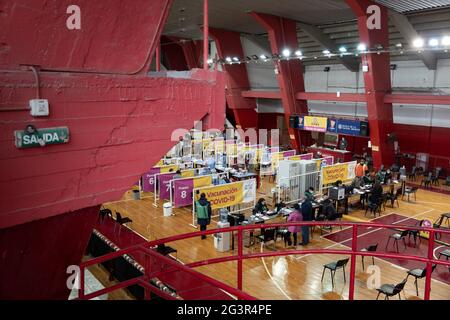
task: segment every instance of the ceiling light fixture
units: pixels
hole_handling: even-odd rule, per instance
[[[424,43],[424,40],[421,38],[417,38],[413,41],[413,45],[415,48],[419,48],[423,47]]]
[[[289,49],[288,50],[287,48],[283,50],[282,53],[284,57],[290,57],[291,53]]]
[[[366,45],[364,43],[360,43],[357,47],[357,50],[360,51],[366,51],[367,49]]]
[[[429,46],[433,47],[437,47],[439,44],[439,40],[437,38],[434,38],[430,39],[428,43],[429,45]]]
[[[444,36],[441,40],[441,44],[444,46],[450,46],[450,36]]]

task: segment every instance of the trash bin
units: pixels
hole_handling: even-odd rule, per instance
[[[172,204],[169,202],[163,204],[163,213],[165,217],[167,217],[172,215]]]
[[[134,200],[140,200],[140,191],[138,190],[132,190],[132,195]]]

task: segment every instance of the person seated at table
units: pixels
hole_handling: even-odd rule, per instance
[[[376,180],[380,182],[380,183],[384,183],[385,178],[386,174],[386,172],[383,166],[377,173],[376,176]]]
[[[175,174],[174,173],[173,179],[178,179],[182,178],[181,172],[182,171],[178,169]]]
[[[293,235],[294,242],[294,246],[297,246],[297,233],[301,231],[301,226],[288,226],[288,231],[286,235],[286,239],[289,247],[290,246],[292,245],[291,234]],[[300,207],[297,203],[293,205],[294,209],[289,215],[287,219],[287,222],[299,222],[303,221],[303,218],[300,212]]]
[[[262,213],[262,214],[268,211],[270,211],[269,210],[267,206],[266,201],[264,198],[260,198],[257,203],[254,209],[254,212],[257,213]]]
[[[225,184],[230,183],[230,178],[229,180],[226,176],[222,176],[219,180],[219,185],[221,185]]]
[[[364,182],[362,177],[356,176],[352,181],[351,186],[350,184],[351,189],[349,190],[353,190],[355,188],[360,188],[363,184]],[[346,190],[347,192],[347,189]]]
[[[387,169],[384,177],[384,183],[388,183],[391,179],[392,181],[392,173],[390,169]]]
[[[336,220],[339,216],[331,200],[327,199],[323,203],[322,209],[316,219],[318,221],[322,221],[326,220],[331,221]]]
[[[281,200],[278,204],[277,202],[274,207],[275,207],[276,214],[277,213],[279,213],[280,212],[282,208],[286,207],[285,203]]]
[[[368,185],[373,184],[373,180],[371,176],[371,174],[369,170],[367,170],[366,169],[365,174],[363,177],[363,181],[364,185]]]
[[[378,204],[383,192],[383,189],[380,182],[378,181],[376,181],[373,186],[371,190],[371,194],[369,197],[369,202],[374,204]]]

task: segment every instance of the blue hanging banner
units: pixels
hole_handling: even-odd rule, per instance
[[[331,133],[337,133],[337,119],[333,118],[329,118],[328,121],[327,131]]]
[[[357,120],[338,119],[337,122],[337,133],[340,134],[344,134],[348,135],[359,136],[360,134],[361,127],[360,126],[360,122],[361,121]]]

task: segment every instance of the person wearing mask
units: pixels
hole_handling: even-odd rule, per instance
[[[260,198],[257,203],[254,210],[256,212],[254,213],[259,213],[263,214],[269,210],[267,206],[266,202],[264,198]]]
[[[383,166],[382,167],[377,173],[376,176],[376,180],[381,183],[384,183],[385,177],[386,176],[386,172]]]
[[[384,179],[384,183],[389,183],[389,182],[392,178],[392,173],[390,169],[387,169],[386,172]]]
[[[291,234],[293,235],[294,245],[295,246],[297,246],[297,233],[300,232],[301,228],[300,226],[288,226],[288,231],[286,235],[288,246],[292,246]],[[302,216],[300,212],[300,207],[298,203],[294,204],[294,210],[290,213],[288,217],[287,222],[300,222],[303,220]]]
[[[310,201],[314,201],[315,197],[314,193],[314,189],[313,187],[309,187],[305,192],[305,197],[306,197],[310,199]]]
[[[175,174],[174,173],[173,179],[178,179],[182,178],[181,172],[182,171],[178,169]]]
[[[308,191],[306,192],[305,193],[305,199],[301,206],[301,214],[302,212],[303,221],[312,221],[313,219],[313,212],[312,201],[310,195],[308,195]],[[306,246],[309,242],[309,233],[310,227],[308,226],[302,226],[302,245]]]
[[[367,165],[365,164],[364,160],[362,160],[356,165],[355,169],[355,173],[356,177],[363,177],[365,173],[368,169]]]
[[[275,204],[275,208],[277,214],[278,213],[285,207],[286,207],[285,203],[281,200],[280,202]]]
[[[200,198],[199,200],[195,202],[195,207],[197,218],[197,222],[200,226],[200,231],[204,231],[207,229],[207,225],[209,225],[211,220],[211,212],[212,214],[211,206],[210,202],[207,199],[205,193],[201,193]],[[206,239],[206,235],[202,235],[200,239]]]

